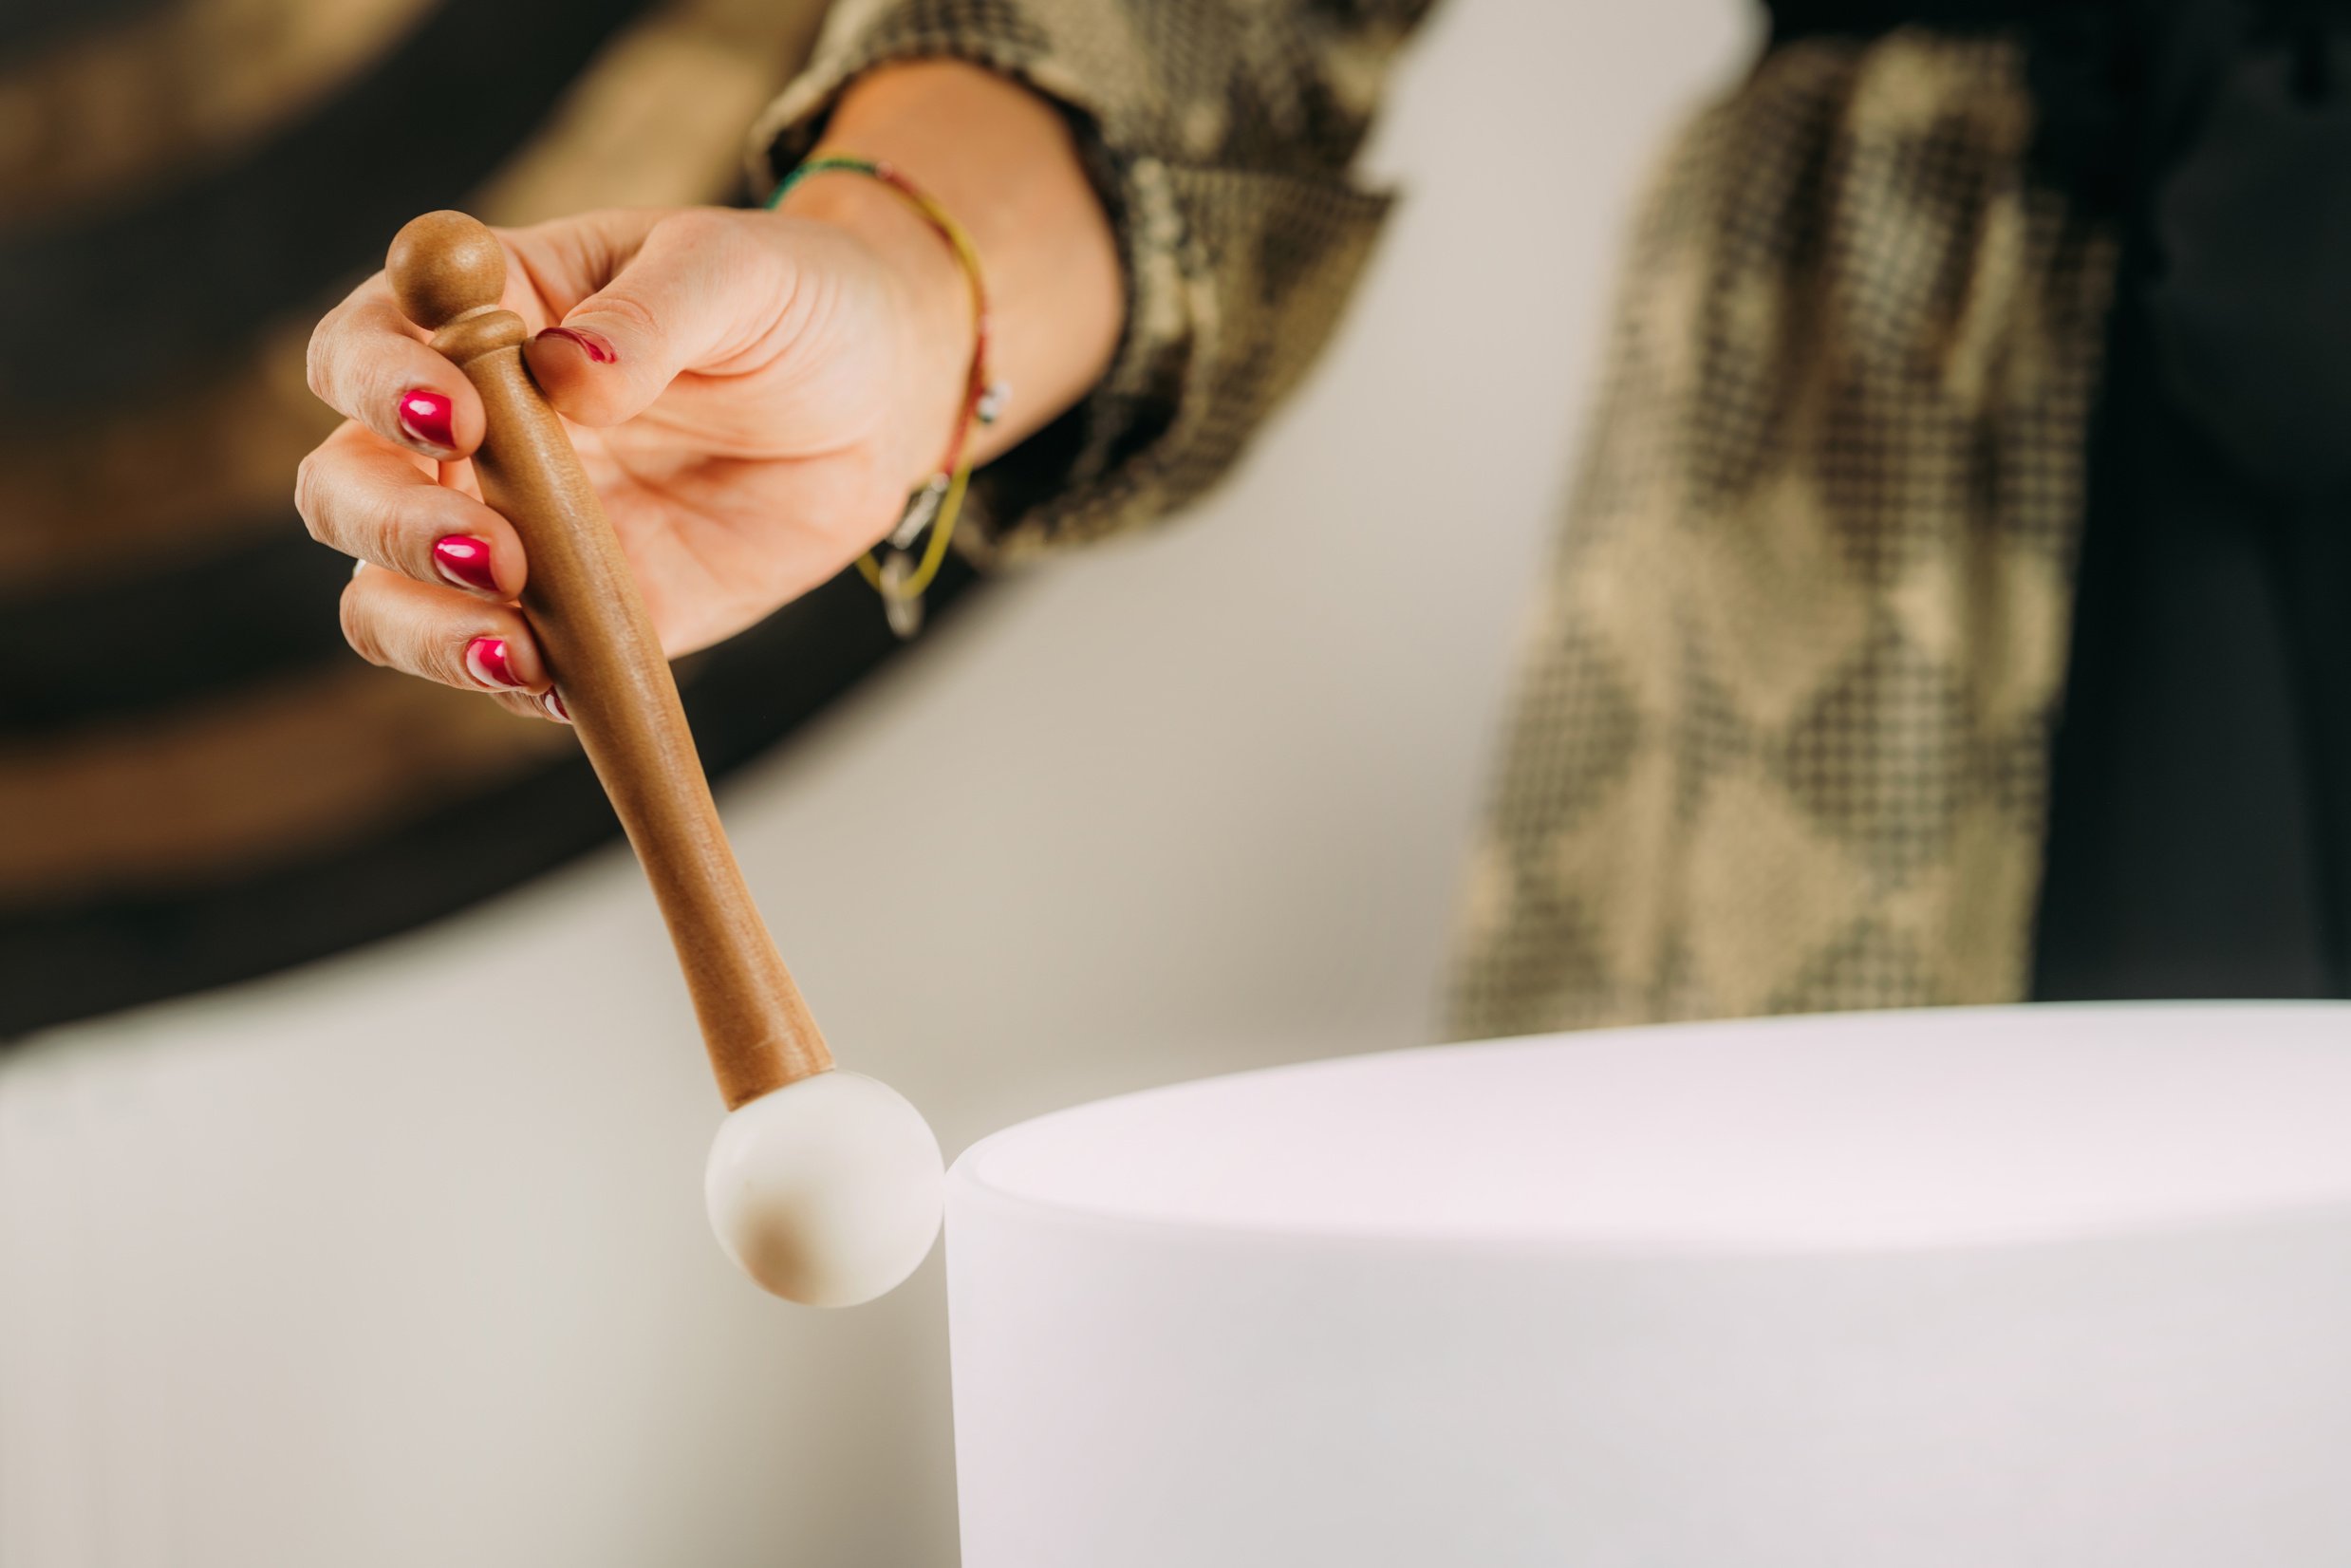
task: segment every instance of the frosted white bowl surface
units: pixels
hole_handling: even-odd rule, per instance
[[[1627,1563],[1651,1568],[2123,1562],[2146,1568],[2260,1559],[2267,1568],[2335,1568],[2351,1559],[2351,1006],[2266,1005],[1965,1010],[1625,1031],[1353,1058],[1175,1087],[1053,1114],[975,1145],[951,1172],[946,1214],[965,1568]]]

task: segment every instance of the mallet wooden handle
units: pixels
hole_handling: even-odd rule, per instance
[[[486,404],[487,434],[474,459],[486,502],[513,525],[528,552],[528,578],[521,603],[577,733],[642,862],[674,941],[721,1093],[730,1109],[832,1066],[828,1046],[764,926],[722,830],[674,682],[619,543],[558,418],[531,378],[521,352],[527,330],[518,315],[498,307],[505,282],[505,252],[486,227],[465,214],[444,211],[420,216],[403,227],[388,252],[387,272],[404,314],[433,335],[433,346],[463,370]]]

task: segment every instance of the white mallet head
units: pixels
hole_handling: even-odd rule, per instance
[[[944,1175],[940,1145],[920,1112],[894,1090],[872,1078],[835,1068],[794,1081],[739,1106],[722,1123],[706,1166],[705,1194],[712,1224],[726,1253],[760,1286],[778,1297],[808,1305],[849,1307],[880,1297],[904,1280],[926,1257],[941,1225]]]

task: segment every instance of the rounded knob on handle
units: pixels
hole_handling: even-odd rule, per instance
[[[422,215],[401,227],[387,253],[386,273],[403,315],[421,328],[431,332],[472,313],[499,306],[505,288],[507,265],[504,249],[487,225],[461,211],[446,210]]]

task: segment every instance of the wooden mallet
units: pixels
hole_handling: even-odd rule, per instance
[[[507,261],[494,234],[467,215],[444,210],[411,220],[393,241],[385,268],[401,309],[469,379],[486,405],[487,432],[474,461],[486,502],[512,522],[528,551],[528,582],[520,600],[569,718],[640,858],[674,943],[728,1113],[706,1166],[706,1197],[713,1225],[729,1255],[766,1290],[799,1302],[841,1306],[877,1297],[904,1279],[926,1256],[940,1225],[944,1178],[939,1143],[919,1112],[886,1084],[838,1069],[762,922],[728,844],[683,715],[677,689],[615,534],[561,424],[525,366],[523,320],[501,306]]]

